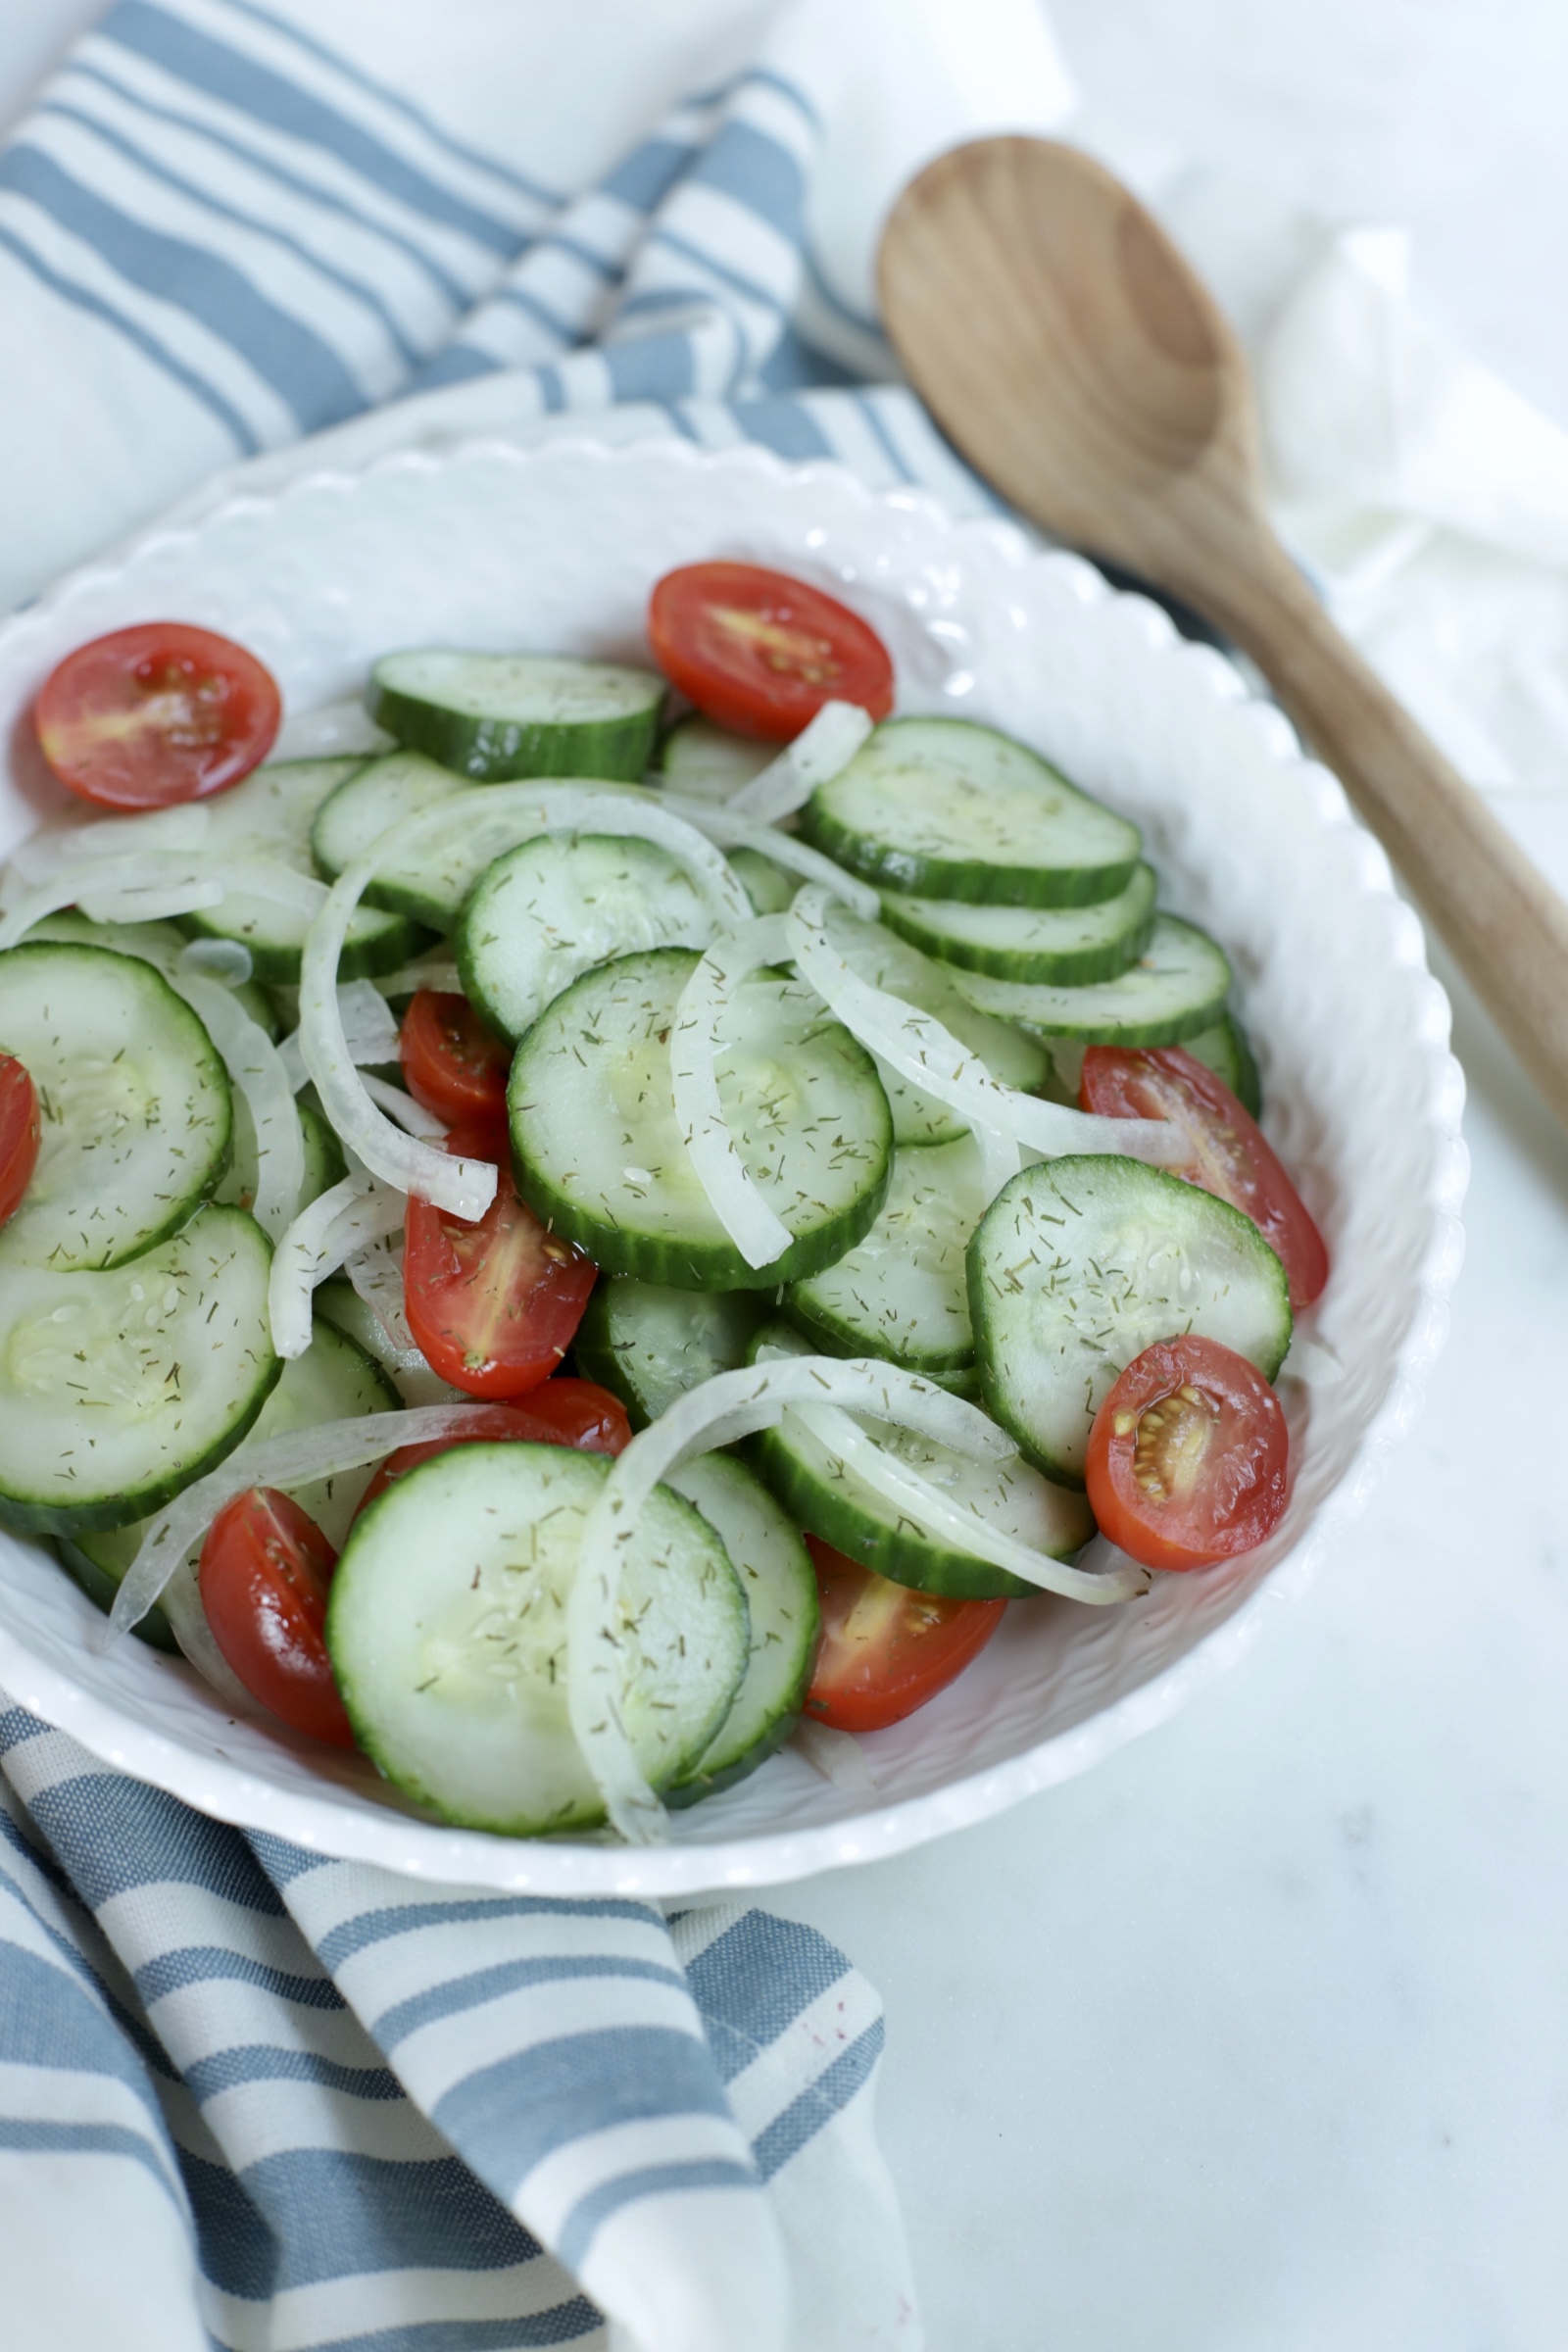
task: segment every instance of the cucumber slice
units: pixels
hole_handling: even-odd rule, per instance
[[[1089,1043],[1152,1046],[1180,1042],[1212,1026],[1223,1008],[1233,975],[1222,949],[1196,927],[1168,914],[1159,914],[1142,957],[1116,979],[1074,988],[1014,984],[964,971],[955,975],[957,987],[973,1005],[998,1017],[1010,1020],[1039,1037],[1066,1037]]]
[[[1068,1155],[1024,1167],[994,1200],[969,1246],[969,1294],[984,1398],[992,1415],[1050,1477],[1081,1485],[1091,1424],[1101,1402],[1128,1363],[1153,1344],[1194,1330],[1236,1350],[1272,1381],[1291,1342],[1292,1316],[1284,1268],[1256,1227],[1240,1210],[1168,1173],[1120,1156]]]
[[[1249,1039],[1233,1013],[1227,1010],[1215,1025],[1181,1041],[1187,1051],[1216,1073],[1254,1119],[1260,1117],[1262,1104],[1260,1078]]]
[[[610,1272],[703,1290],[767,1289],[830,1263],[864,1236],[879,1212],[891,1170],[891,1117],[870,1057],[801,983],[760,973],[738,989],[731,1015],[731,1045],[716,1057],[719,1096],[743,1163],[795,1240],[778,1260],[760,1269],[749,1266],[719,1224],[683,1144],[673,1108],[668,1045],[679,997],[699,958],[691,952],[667,948],[618,959],[581,977],[546,1009],[517,1050],[508,1093],[517,1187],[539,1215]]]
[[[781,912],[787,909],[801,885],[799,876],[793,875],[761,853],[742,846],[726,853],[727,862],[743,886],[757,915]]]
[[[935,899],[1029,906],[1076,906],[1111,898],[1127,887],[1139,863],[1139,828],[1086,796],[1027,747],[994,731],[956,718],[910,718],[884,722],[840,773],[813,793],[801,817],[804,836],[849,870],[882,887]]]
[[[926,1375],[961,1369],[975,1360],[965,1280],[965,1248],[986,1207],[977,1150],[971,1135],[949,1144],[899,1149],[884,1209],[864,1239],[830,1267],[787,1287],[782,1303],[789,1318],[828,1352],[844,1355],[878,1355]]]
[[[630,837],[587,834],[537,836],[493,861],[467,895],[453,942],[465,992],[490,1027],[515,1044],[549,1003],[582,973],[621,956],[662,947],[706,948],[713,936],[714,916],[691,873],[658,844]]]
[[[316,1318],[310,1348],[300,1357],[288,1360],[249,1433],[253,1442],[336,1420],[396,1408],[402,1399],[386,1376],[364,1350],[322,1319]],[[121,1527],[54,1539],[61,1560],[91,1600],[106,1613],[142,1542],[147,1522],[139,1519]],[[290,1491],[337,1547],[343,1543],[362,1494],[376,1471],[373,1464],[346,1476],[313,1483]],[[164,1610],[156,1605],[133,1630],[160,1648],[178,1650]]]
[[[511,811],[479,823],[470,815],[448,839],[421,849],[416,856],[387,859],[366,891],[366,899],[377,906],[395,908],[436,931],[452,931],[469,892],[493,861],[538,835],[537,822]],[[313,837],[314,854],[320,870],[334,877],[359,858],[395,822],[470,788],[464,779],[416,753],[403,752],[372,762],[347,781],[323,808]],[[643,794],[643,786],[595,780],[597,789]]]
[[[863,921],[847,908],[834,906],[827,917],[830,941],[860,977],[936,1018],[978,1056],[998,1081],[1023,1092],[1035,1092],[1048,1079],[1051,1067],[1050,1051],[1009,1022],[978,1010],[960,991],[954,974],[879,924]],[[969,1132],[966,1124],[951,1106],[915,1086],[879,1058],[876,1066],[893,1110],[895,1139],[900,1146],[952,1142]]]
[[[0,954],[0,1049],[18,1056],[31,1074],[39,1098],[41,1137],[36,1169],[23,1201],[0,1232],[0,1267],[46,1266],[57,1272],[116,1267],[153,1248],[185,1223],[221,1179],[231,1146],[231,1101],[226,1072],[201,1022],[150,963],[95,947],[26,943]]]
[[[124,924],[97,923],[74,909],[65,909],[42,919],[27,932],[25,944],[46,942],[100,947],[149,961],[167,977],[191,943],[171,921]],[[268,989],[255,980],[228,984],[237,1003],[274,1044],[283,1032]]]
[[[722,1724],[699,1761],[681,1774],[666,1795],[677,1808],[745,1779],[783,1744],[800,1714],[812,1672],[821,1618],[814,1568],[799,1533],[756,1475],[729,1454],[708,1453],[679,1466],[666,1481],[716,1530],[741,1583],[749,1610],[749,1654],[744,1678]]]
[[[622,1278],[601,1282],[593,1293],[572,1347],[581,1375],[598,1382],[622,1399],[634,1428],[646,1427],[679,1396],[718,1373],[743,1365],[749,1341],[767,1310],[753,1292],[697,1292]]]
[[[769,764],[779,752],[779,745],[738,735],[694,710],[675,723],[663,740],[659,761],[665,787],[690,798],[723,803]]]
[[[0,1523],[16,1532],[64,1534],[114,1527],[148,1515],[226,1456],[251,1428],[279,1375],[267,1307],[271,1250],[261,1228],[241,1210],[209,1206],[172,1240],[113,1272],[60,1272],[37,1266],[8,1267],[0,1297]]]
[[[797,1416],[787,1412],[778,1426],[748,1441],[748,1456],[783,1507],[802,1528],[898,1584],[952,1597],[984,1598],[1039,1596],[1037,1588],[991,1563],[925,1537],[804,1427]],[[916,1433],[857,1414],[860,1427],[881,1446],[964,1506],[1056,1558],[1070,1558],[1094,1533],[1094,1518],[1082,1494],[1048,1481],[1021,1459],[993,1465],[975,1461]],[[786,1323],[768,1323],[758,1334],[749,1354],[754,1361],[764,1348],[807,1355],[813,1346]]]
[[[1113,897],[1084,907],[1050,908],[987,906],[884,893],[882,918],[887,926],[928,954],[952,965],[1010,982],[1077,986],[1115,978],[1139,957],[1148,943],[1154,923],[1156,879],[1152,867],[1140,863],[1126,888]]]
[[[334,1576],[326,1632],[333,1668],[360,1743],[398,1788],[453,1824],[519,1836],[594,1826],[604,1809],[570,1730],[566,1682],[566,1614],[584,1520],[612,1467],[607,1458],[565,1447],[516,1443],[464,1446],[427,1459],[383,1493],[356,1522]],[[718,1536],[688,1502],[660,1486],[640,1513],[623,1568],[623,1722],[650,1785],[662,1788],[704,1756],[746,1672],[749,1644],[745,1596]]]
[[[207,851],[226,857],[271,860],[308,874],[314,870],[311,850],[313,823],[324,799],[363,764],[358,760],[304,760],[259,768],[235,788],[208,803]],[[251,953],[254,978],[266,983],[297,984],[308,915],[270,901],[230,893],[219,906],[178,916],[178,925],[189,936],[236,940]],[[371,906],[361,906],[351,923],[338,969],[344,979],[393,970],[419,951],[422,936],[408,919]]]
[[[355,1344],[385,1373],[405,1406],[466,1401],[465,1394],[441,1379],[416,1351],[400,1350],[392,1342],[370,1304],[360,1297],[347,1279],[335,1279],[318,1287],[314,1299],[317,1321],[326,1321]]]
[[[418,750],[464,776],[479,782],[549,776],[581,776],[626,780],[640,778],[652,758],[666,690],[663,678],[649,670],[554,656],[412,650],[385,656],[373,665],[368,703],[372,717],[406,746]]]

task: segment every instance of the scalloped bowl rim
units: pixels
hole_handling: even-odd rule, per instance
[[[16,1627],[0,1624],[0,1688],[102,1760],[234,1825],[283,1836],[308,1850],[376,1864],[418,1879],[531,1890],[667,1896],[777,1883],[900,1852],[980,1820],[1078,1774],[1163,1721],[1250,1648],[1278,1609],[1303,1592],[1348,1524],[1362,1511],[1390,1451],[1411,1427],[1447,1330],[1447,1301],[1463,1251],[1459,1217],[1469,1166],[1460,1131],[1464,1077],[1448,1049],[1448,1002],[1427,969],[1421,927],[1412,915],[1392,931],[1389,958],[1423,995],[1416,1049],[1426,1057],[1434,1173],[1422,1207],[1431,1227],[1411,1312],[1383,1396],[1343,1473],[1298,1539],[1234,1612],[1145,1684],[1028,1749],[928,1790],[808,1827],[642,1850],[587,1840],[514,1840],[450,1829],[395,1809],[360,1814],[340,1808],[327,1782],[312,1796],[284,1789],[214,1744],[202,1751],[136,1719],[31,1648]],[[1154,605],[1114,589],[1082,558],[1039,550],[1006,521],[954,521],[936,498],[918,489],[874,493],[835,463],[788,464],[756,445],[712,451],[675,440],[610,446],[585,435],[527,444],[490,437],[383,455],[361,466],[306,469],[272,492],[224,492],[177,522],[151,526],[108,558],[79,566],[0,627],[0,683],[30,640],[75,604],[123,583],[161,553],[196,546],[240,516],[288,514],[298,504],[400,475],[445,473],[468,465],[662,466],[762,480],[785,496],[808,496],[823,485],[866,518],[918,519],[956,570],[971,552],[1022,577],[1034,570],[1066,587],[1075,602],[1136,612],[1151,656],[1196,658]],[[1355,881],[1368,896],[1396,898],[1386,857],[1365,834]],[[1314,769],[1321,824],[1358,827],[1336,781]],[[1277,711],[1252,702],[1267,716],[1269,756],[1281,765],[1309,766]],[[1204,652],[1216,699],[1251,702],[1250,692],[1229,662]],[[84,1628],[103,1623],[82,1600]],[[0,1534],[0,1562],[18,1546]]]

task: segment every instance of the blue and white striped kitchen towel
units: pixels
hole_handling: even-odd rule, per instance
[[[869,313],[867,250],[885,201],[923,155],[974,129],[1054,122],[1067,91],[1032,0],[618,0],[560,13],[553,1],[116,0],[0,151],[0,610],[159,510],[418,441],[561,430],[760,440],[790,458],[839,456],[876,486],[920,481],[969,513],[990,503],[902,388]],[[573,2343],[671,2352],[853,2352],[920,2342],[901,2225],[870,2119],[883,2022],[875,1993],[819,1936],[755,1909],[702,1908],[670,1922],[639,1902],[512,1898],[404,1882],[219,1827],[102,1765],[17,1707],[0,1715],[0,2320],[6,2352],[178,2352],[213,2341],[240,2352],[466,2352]]]

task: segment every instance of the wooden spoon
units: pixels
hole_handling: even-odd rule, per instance
[[[1342,780],[1563,1121],[1568,1124],[1568,910],[1494,815],[1339,633],[1275,538],[1265,514],[1254,409],[1246,360],[1227,320],[1161,229],[1123,185],[1088,156],[1058,143],[998,136],[946,152],[903,192],[883,235],[879,267],[883,318],[911,381],[953,440],[1014,506],[1062,540],[1102,555],[1191,604],[1250,655],[1302,733]]]

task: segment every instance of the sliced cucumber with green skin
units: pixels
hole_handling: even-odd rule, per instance
[[[311,846],[314,821],[325,798],[363,764],[357,760],[307,760],[260,767],[235,788],[210,801],[204,853],[277,862],[308,875],[313,871]],[[265,983],[297,983],[309,915],[298,909],[231,891],[218,906],[178,916],[178,925],[188,936],[237,941],[250,952],[254,978]],[[392,970],[419,952],[424,938],[410,920],[370,906],[355,911],[339,961],[340,975],[346,979]]]
[[[595,1826],[604,1807],[569,1726],[565,1621],[585,1519],[612,1468],[607,1458],[562,1446],[514,1442],[464,1446],[427,1459],[386,1490],[355,1523],[334,1577],[325,1632],[333,1669],[359,1741],[388,1779],[419,1803],[455,1825],[520,1837]],[[698,1763],[726,1716],[749,1661],[746,1596],[717,1534],[688,1502],[661,1485],[640,1511],[622,1570],[620,1601],[628,1671],[619,1701],[634,1754],[651,1787],[662,1788]]]
[[[768,1309],[754,1292],[698,1292],[620,1277],[596,1286],[572,1347],[579,1374],[604,1386],[623,1401],[634,1429],[657,1419],[675,1399],[719,1372],[737,1369],[745,1362],[748,1344]]]
[[[710,1452],[688,1461],[670,1474],[667,1483],[697,1509],[720,1537],[748,1600],[750,1648],[745,1676],[723,1722],[703,1756],[666,1790],[668,1804],[678,1808],[747,1778],[784,1743],[800,1714],[812,1672],[821,1619],[814,1568],[799,1533],[759,1478],[732,1456]]]
[[[663,783],[668,788],[689,798],[723,803],[772,761],[781,748],[777,744],[738,735],[694,710],[678,720],[665,737],[659,757]]]
[[[74,1535],[146,1517],[225,1457],[249,1431],[279,1376],[280,1362],[272,1351],[268,1301],[271,1250],[263,1230],[242,1210],[208,1206],[172,1240],[112,1272],[66,1272],[31,1266],[7,1267],[0,1289],[0,1523],[16,1532]]]
[[[40,1152],[27,1194],[0,1232],[0,1269],[38,1264],[59,1271],[115,1268],[158,1245],[190,1218],[221,1179],[231,1149],[231,1098],[225,1069],[202,1023],[150,963],[103,948],[25,943],[0,954],[0,1048],[24,1063],[38,1092]]]
[[[747,1442],[749,1458],[783,1507],[802,1528],[896,1583],[952,1598],[1035,1597],[1039,1589],[985,1560],[926,1537],[806,1428],[797,1416],[787,1412],[779,1424]],[[1094,1519],[1082,1494],[1052,1483],[1022,1460],[981,1464],[916,1433],[857,1414],[855,1418],[873,1441],[937,1487],[951,1499],[1055,1558],[1070,1558],[1094,1534]],[[815,1352],[810,1342],[785,1323],[763,1325],[748,1351],[753,1361],[766,1348],[801,1354]]]
[[[395,1347],[369,1303],[362,1298],[347,1280],[333,1280],[318,1287],[314,1299],[317,1321],[326,1321],[366,1352],[390,1381],[405,1406],[466,1401],[466,1394],[441,1379],[415,1349],[412,1362]]]
[[[651,760],[667,689],[662,678],[649,670],[555,656],[431,650],[401,651],[374,663],[368,702],[371,716],[399,740],[474,782],[558,776],[639,779]]]
[[[1270,1381],[1290,1347],[1292,1319],[1285,1269],[1256,1227],[1240,1210],[1171,1174],[1120,1156],[1071,1155],[1032,1164],[1010,1181],[992,1203],[970,1243],[968,1268],[970,1305],[986,1408],[1051,1478],[1081,1485],[1091,1425],[1102,1401],[1129,1362],[1153,1344],[1195,1331],[1246,1356]]]
[[[493,861],[467,894],[453,942],[465,993],[490,1027],[515,1044],[547,1004],[583,972],[616,957],[663,946],[705,950],[714,934],[712,909],[691,873],[660,845],[632,837],[586,834],[538,836]]]
[[[1182,1040],[1186,1050],[1217,1074],[1254,1119],[1260,1116],[1262,1104],[1260,1078],[1249,1039],[1233,1012],[1226,1011],[1214,1026]]]
[[[878,1355],[926,1375],[962,1369],[975,1360],[966,1291],[965,1250],[986,1205],[978,1152],[971,1135],[948,1145],[899,1148],[884,1209],[866,1237],[835,1264],[787,1288],[782,1304],[792,1322],[830,1352],[845,1355]]]
[[[1089,1043],[1146,1046],[1178,1043],[1212,1026],[1223,1009],[1233,975],[1223,950],[1195,926],[1167,914],[1159,914],[1142,957],[1116,979],[1075,988],[1013,984],[963,971],[955,974],[956,983],[973,1005],[1042,1037],[1065,1037]]]
[[[100,947],[147,960],[167,976],[190,945],[184,934],[170,921],[129,924],[97,923],[73,908],[47,916],[29,930],[24,943],[43,942]],[[283,1032],[268,990],[255,980],[226,984],[243,1011],[275,1043]]]
[[[312,1342],[304,1355],[288,1360],[249,1433],[252,1443],[335,1420],[396,1408],[402,1400],[390,1381],[365,1350],[318,1316],[314,1322]],[[106,1613],[144,1538],[147,1522],[139,1519],[124,1526],[54,1539],[61,1560],[91,1600]],[[363,1493],[376,1471],[373,1463],[361,1471],[289,1490],[337,1548],[342,1544]],[[173,1651],[178,1647],[163,1609],[156,1605],[133,1630],[159,1647]]]
[[[1148,944],[1155,918],[1156,878],[1152,867],[1140,863],[1127,887],[1114,897],[1087,906],[1054,908],[985,906],[885,893],[882,905],[883,923],[918,948],[949,964],[1010,982],[1077,986],[1115,978],[1137,959]]]
[[[424,843],[416,853],[391,858],[381,865],[364,894],[368,903],[406,913],[437,932],[451,932],[471,889],[496,859],[539,835],[538,822],[512,809],[478,821],[471,812],[443,840]],[[401,752],[372,762],[345,784],[322,808],[312,842],[319,870],[333,878],[363,855],[393,824],[470,788],[465,780],[416,753]],[[593,779],[595,789],[654,799],[641,785]]]
[[[730,1014],[730,1041],[716,1055],[716,1079],[725,1118],[744,1165],[794,1240],[778,1259],[760,1269],[750,1266],[719,1224],[681,1138],[673,1105],[668,1043],[682,990],[700,959],[693,953],[668,948],[618,959],[581,977],[547,1008],[518,1047],[509,1086],[509,1115],[517,1187],[537,1214],[611,1273],[702,1290],[765,1289],[827,1265],[861,1239],[880,1211],[891,1170],[893,1123],[870,1057],[800,982],[759,973],[737,989]]]
[[[830,941],[859,977],[934,1017],[979,1057],[998,1081],[1025,1093],[1036,1091],[1050,1075],[1050,1051],[1012,1024],[978,1010],[959,990],[954,973],[879,924],[865,921],[844,906],[831,908],[827,925]],[[915,1086],[879,1058],[876,1066],[893,1110],[895,1138],[900,1146],[952,1142],[969,1131],[966,1122],[950,1105]]]
[[[1030,749],[995,731],[956,718],[908,718],[883,722],[849,765],[813,793],[801,817],[804,836],[849,870],[880,886],[926,898],[991,905],[1072,907],[1111,898],[1128,887],[1140,859],[1139,828],[1082,793]]]
[[[787,910],[801,885],[801,877],[791,874],[760,852],[743,847],[726,852],[727,862],[743,886],[758,916]]]

